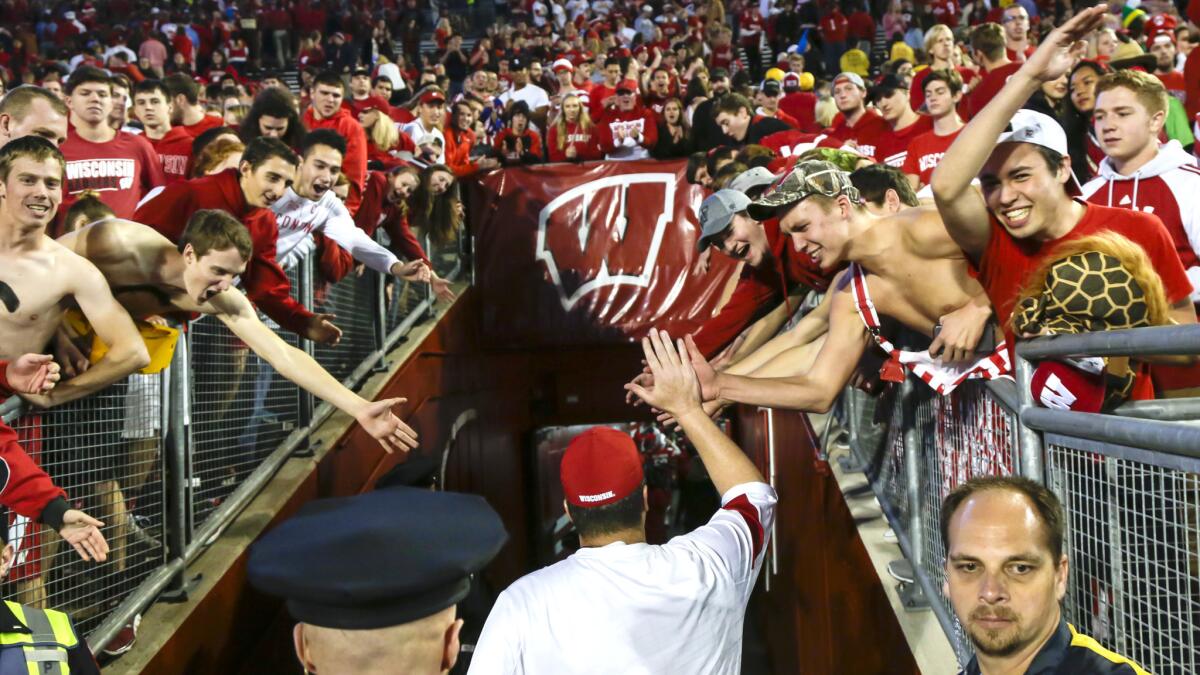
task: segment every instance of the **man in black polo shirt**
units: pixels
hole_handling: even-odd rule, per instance
[[[964,675],[1008,674],[1045,675],[1084,673],[1091,675],[1148,675],[1139,665],[1102,647],[1097,641],[1076,631],[1063,616],[1060,604],[1067,590],[1068,558],[1063,552],[1065,517],[1060,500],[1044,486],[1025,478],[990,476],[969,480],[948,494],[941,508],[941,533],[947,549],[944,590],[977,653],[962,671]]]

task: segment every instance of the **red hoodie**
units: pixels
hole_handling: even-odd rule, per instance
[[[601,121],[597,123],[598,131],[598,139],[601,149],[615,159],[649,158],[649,151],[657,144],[657,118],[650,109],[638,105],[631,110],[625,111],[614,109],[607,111]],[[641,140],[630,146],[617,139],[618,133],[623,128],[626,132],[635,131]]]
[[[43,522],[56,530],[61,529],[63,515],[71,507],[65,499],[66,493],[54,484],[47,474],[41,469],[19,444],[17,434],[10,426],[0,421],[0,504],[20,515]],[[15,393],[6,380],[8,362],[0,359],[0,402]]]
[[[309,130],[324,128],[333,129],[345,138],[347,147],[342,166],[342,170],[352,185],[345,205],[352,216],[357,211],[361,202],[367,173],[368,152],[366,135],[362,126],[346,107],[340,108],[335,115],[327,119],[317,120],[313,114],[313,110],[310,106],[304,113],[303,121]]]
[[[183,127],[176,126],[171,128],[161,139],[156,140],[142,134],[158,153],[166,183],[170,184],[187,179],[191,164],[194,137]]]
[[[432,268],[428,256],[412,232],[405,215],[401,210],[387,200],[389,189],[389,182],[387,173],[372,171],[368,176],[361,209],[354,216],[356,225],[371,237],[379,226],[383,226],[391,239],[390,248],[399,256],[409,260],[422,259]]]
[[[313,314],[290,295],[290,281],[276,260],[278,225],[274,214],[270,209],[251,206],[247,204],[239,183],[239,174],[235,168],[217,174],[175,183],[148,197],[137,209],[133,220],[149,225],[173,242],[179,241],[191,216],[200,209],[219,209],[227,211],[247,227],[253,242],[252,257],[241,277],[247,296],[282,327],[298,334],[304,334]]]

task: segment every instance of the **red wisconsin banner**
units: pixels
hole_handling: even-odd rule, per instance
[[[562,164],[515,168],[490,173],[472,186],[470,198],[472,226],[476,239],[476,282],[483,301],[483,330],[492,341],[509,344],[573,345],[632,340],[643,336],[651,326],[666,329],[674,336],[696,331],[713,313],[737,267],[729,258],[713,254],[709,271],[701,273],[696,264],[699,229],[696,215],[703,197],[700,188],[687,185],[683,161],[636,161],[580,165]]]

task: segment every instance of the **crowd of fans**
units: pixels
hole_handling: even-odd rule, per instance
[[[1012,327],[1022,291],[1059,239],[1114,232],[1138,244],[1159,276],[1168,310],[1157,321],[1196,322],[1193,300],[1200,298],[1200,179],[1194,139],[1200,128],[1200,3],[1114,1],[1099,9],[1030,0],[978,2],[894,0],[883,7],[855,1],[644,3],[548,0],[492,5],[500,15],[466,46],[460,16],[415,0],[374,5],[277,1],[161,7],[129,2],[38,4],[9,0],[0,5],[0,177],[7,183],[0,228],[26,233],[3,245],[19,256],[39,248],[29,227],[59,238],[113,288],[185,288],[181,298],[149,291],[155,302],[106,293],[78,303],[111,355],[84,373],[68,340],[57,345],[71,378],[58,387],[19,390],[44,406],[87,396],[148,362],[129,321],[174,311],[213,313],[285,375],[349,411],[389,448],[411,446],[412,432],[383,407],[333,389],[327,374],[266,337],[245,300],[222,300],[237,275],[248,299],[285,330],[330,345],[342,335],[333,317],[309,311],[293,299],[286,271],[312,253],[321,280],[335,283],[359,264],[453,297],[412,231],[450,242],[465,226],[459,181],[502,167],[550,162],[686,159],[688,180],[709,194],[700,213],[701,266],[715,250],[746,264],[736,290],[722,309],[679,348],[693,365],[707,413],[734,401],[824,411],[874,343],[889,355],[882,379],[910,367],[943,394],[968,377],[993,377],[1008,372],[1012,343],[1029,332]],[[1121,396],[1148,396],[1200,386],[1188,359],[1135,366]],[[57,329],[58,313],[48,312],[40,329],[0,333],[0,357],[15,362],[43,349]],[[100,535],[86,513],[56,511],[47,520],[72,544]],[[882,333],[879,314],[933,340],[924,357],[896,347]],[[828,289],[821,306],[776,338],[792,307],[788,292]],[[73,290],[50,282],[36,290],[50,307]],[[653,403],[655,380],[648,373],[630,391]],[[298,91],[284,82],[294,68]]]

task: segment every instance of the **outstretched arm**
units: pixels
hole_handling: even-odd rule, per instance
[[[247,298],[235,289],[229,289],[209,302],[217,311],[217,316],[230,330],[259,356],[268,362],[282,375],[307,391],[351,415],[389,452],[397,450],[405,451],[417,447],[416,433],[390,411],[392,406],[405,400],[397,398],[372,402],[367,401],[345,387],[308,355],[288,344],[261,322]]]
[[[1049,34],[1037,50],[983,109],[976,114],[955,140],[932,175],[931,184],[937,206],[951,235],[965,252],[977,259],[987,245],[990,229],[986,206],[970,187],[970,181],[980,172],[990,155],[999,134],[1004,131],[1012,116],[1044,82],[1056,79],[1068,71],[1078,60],[1086,49],[1084,38],[1101,24],[1108,9],[1104,6],[1097,6],[1080,12]]]
[[[723,371],[732,375],[749,375],[757,371],[766,364],[773,361],[782,354],[809,344],[825,334],[828,329],[830,307],[833,303],[834,289],[840,284],[836,276],[830,290],[816,307],[802,318],[793,329],[781,334],[777,335],[761,347],[731,365]]]

